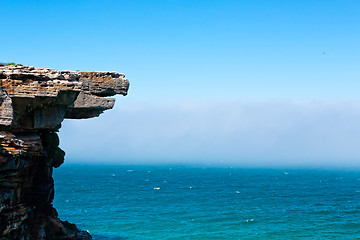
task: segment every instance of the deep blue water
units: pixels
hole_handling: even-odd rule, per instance
[[[81,229],[89,230],[95,239],[173,239],[339,239],[360,239],[360,171],[306,170],[239,169],[223,168],[202,168],[141,166],[110,166],[66,165],[54,170],[56,191],[54,203],[61,219],[76,223]]]

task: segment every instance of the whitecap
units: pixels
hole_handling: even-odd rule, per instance
[[[255,220],[253,219],[249,219],[245,220],[245,222],[253,222]]]

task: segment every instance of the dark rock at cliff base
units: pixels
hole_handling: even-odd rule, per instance
[[[89,72],[59,71],[50,69],[16,65],[18,66],[0,66],[0,240],[7,239],[18,239],[31,240],[43,239],[82,240],[91,239],[89,232],[80,230],[73,224],[58,219],[57,212],[52,205],[54,194],[54,182],[52,176],[53,168],[59,167],[64,161],[65,153],[59,146],[59,138],[56,132],[65,118],[81,119],[99,116],[104,111],[113,107],[115,99],[106,97],[118,94],[126,95],[130,84],[123,74],[112,72]]]

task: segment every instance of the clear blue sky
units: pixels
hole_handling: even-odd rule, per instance
[[[1,1],[0,14],[2,38],[0,47],[1,61],[12,61],[38,67],[80,70],[112,70],[125,73],[131,84],[129,96],[118,99],[115,109],[96,119],[82,122],[66,121],[61,133],[63,147],[67,152],[69,162],[84,158],[97,162],[101,156],[92,149],[100,143],[90,139],[84,144],[69,143],[70,138],[85,136],[90,127],[95,135],[111,139],[106,145],[109,152],[108,159],[121,162],[192,162],[261,165],[281,164],[306,165],[357,165],[360,160],[359,140],[360,72],[360,1],[355,0],[281,1],[252,0],[236,1],[193,0],[143,1],[138,0],[116,1],[48,1]],[[111,132],[103,126],[105,122],[113,126]],[[120,158],[113,157],[121,150]],[[85,151],[86,144],[93,147]]]

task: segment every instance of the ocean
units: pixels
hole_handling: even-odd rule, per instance
[[[256,169],[168,166],[113,166],[91,165],[74,165],[66,164],[54,170],[55,192],[54,205],[58,212],[60,219],[74,223],[83,230],[89,230],[95,240],[106,239],[110,240],[137,239],[171,240],[184,239],[326,239],[360,239],[360,171],[330,170]]]

